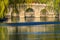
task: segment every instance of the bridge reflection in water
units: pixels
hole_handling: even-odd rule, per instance
[[[60,29],[60,25],[58,24],[44,24],[46,25],[41,25],[29,26],[25,26],[19,27],[21,26],[17,27],[11,27],[13,26],[7,27],[8,28],[9,40],[60,40],[60,35],[59,31]],[[45,17],[39,18],[33,18],[35,17],[29,18],[30,17],[26,18],[22,18],[22,16],[19,20],[19,21],[17,20],[19,19],[13,19],[12,22],[51,22],[55,22],[59,21],[58,18],[50,17],[52,18],[46,18],[48,17],[44,18]]]

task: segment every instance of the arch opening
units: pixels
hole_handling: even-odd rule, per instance
[[[48,11],[46,9],[42,9],[40,12],[40,17],[47,17]]]
[[[25,14],[25,17],[34,17],[34,10],[31,8],[27,8],[29,9],[26,9],[24,16]]]
[[[29,9],[26,9],[24,16],[25,14],[25,20],[26,22],[30,22],[34,21],[34,10],[31,8],[27,8]]]

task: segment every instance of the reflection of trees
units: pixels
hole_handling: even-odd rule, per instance
[[[27,28],[28,29],[26,26],[23,26],[18,29],[20,29],[19,32],[20,34],[21,32],[20,36],[20,40],[26,40],[26,39],[28,35],[29,34],[21,34],[24,33],[28,32]]]
[[[8,40],[8,32],[7,34],[8,31],[6,27],[2,26],[0,26],[0,40]]]
[[[25,20],[27,22],[33,22],[34,21],[34,17],[26,17]],[[35,38],[34,34],[28,34],[27,40],[28,39]],[[30,31],[27,32],[31,32],[32,29],[30,29],[34,26],[28,26],[28,30]]]
[[[60,35],[60,34],[58,34],[60,30],[60,25],[59,24],[55,24],[54,27],[54,32],[55,40],[59,40],[60,39],[55,37],[59,37]]]

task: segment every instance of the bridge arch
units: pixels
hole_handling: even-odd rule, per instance
[[[26,16],[24,17],[34,17],[34,9],[32,8],[27,8],[25,11],[24,15]]]
[[[40,12],[40,17],[47,17],[48,13],[48,10],[46,9],[42,9]]]

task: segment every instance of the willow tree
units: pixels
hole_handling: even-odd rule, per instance
[[[54,8],[57,14],[58,15],[56,16],[60,16],[60,0],[54,0]],[[60,36],[60,34],[56,34],[58,30],[59,33],[60,28],[59,27],[60,25],[58,24],[56,24],[54,30],[55,32],[55,36]],[[59,38],[56,38],[56,40],[59,40]],[[57,20],[59,21],[59,17],[58,18]]]
[[[7,5],[8,7],[8,0],[0,0],[0,18],[3,18],[5,16]]]
[[[60,11],[60,0],[54,0],[54,8],[58,15],[59,15]]]
[[[8,31],[6,27],[4,27],[0,26],[0,40],[8,40],[8,32],[6,31]]]
[[[7,9],[6,9],[8,5],[8,0],[0,0],[0,19],[3,19],[5,16]],[[0,40],[8,40],[8,39],[7,36],[8,38],[7,32],[7,28],[5,27],[0,26]]]

